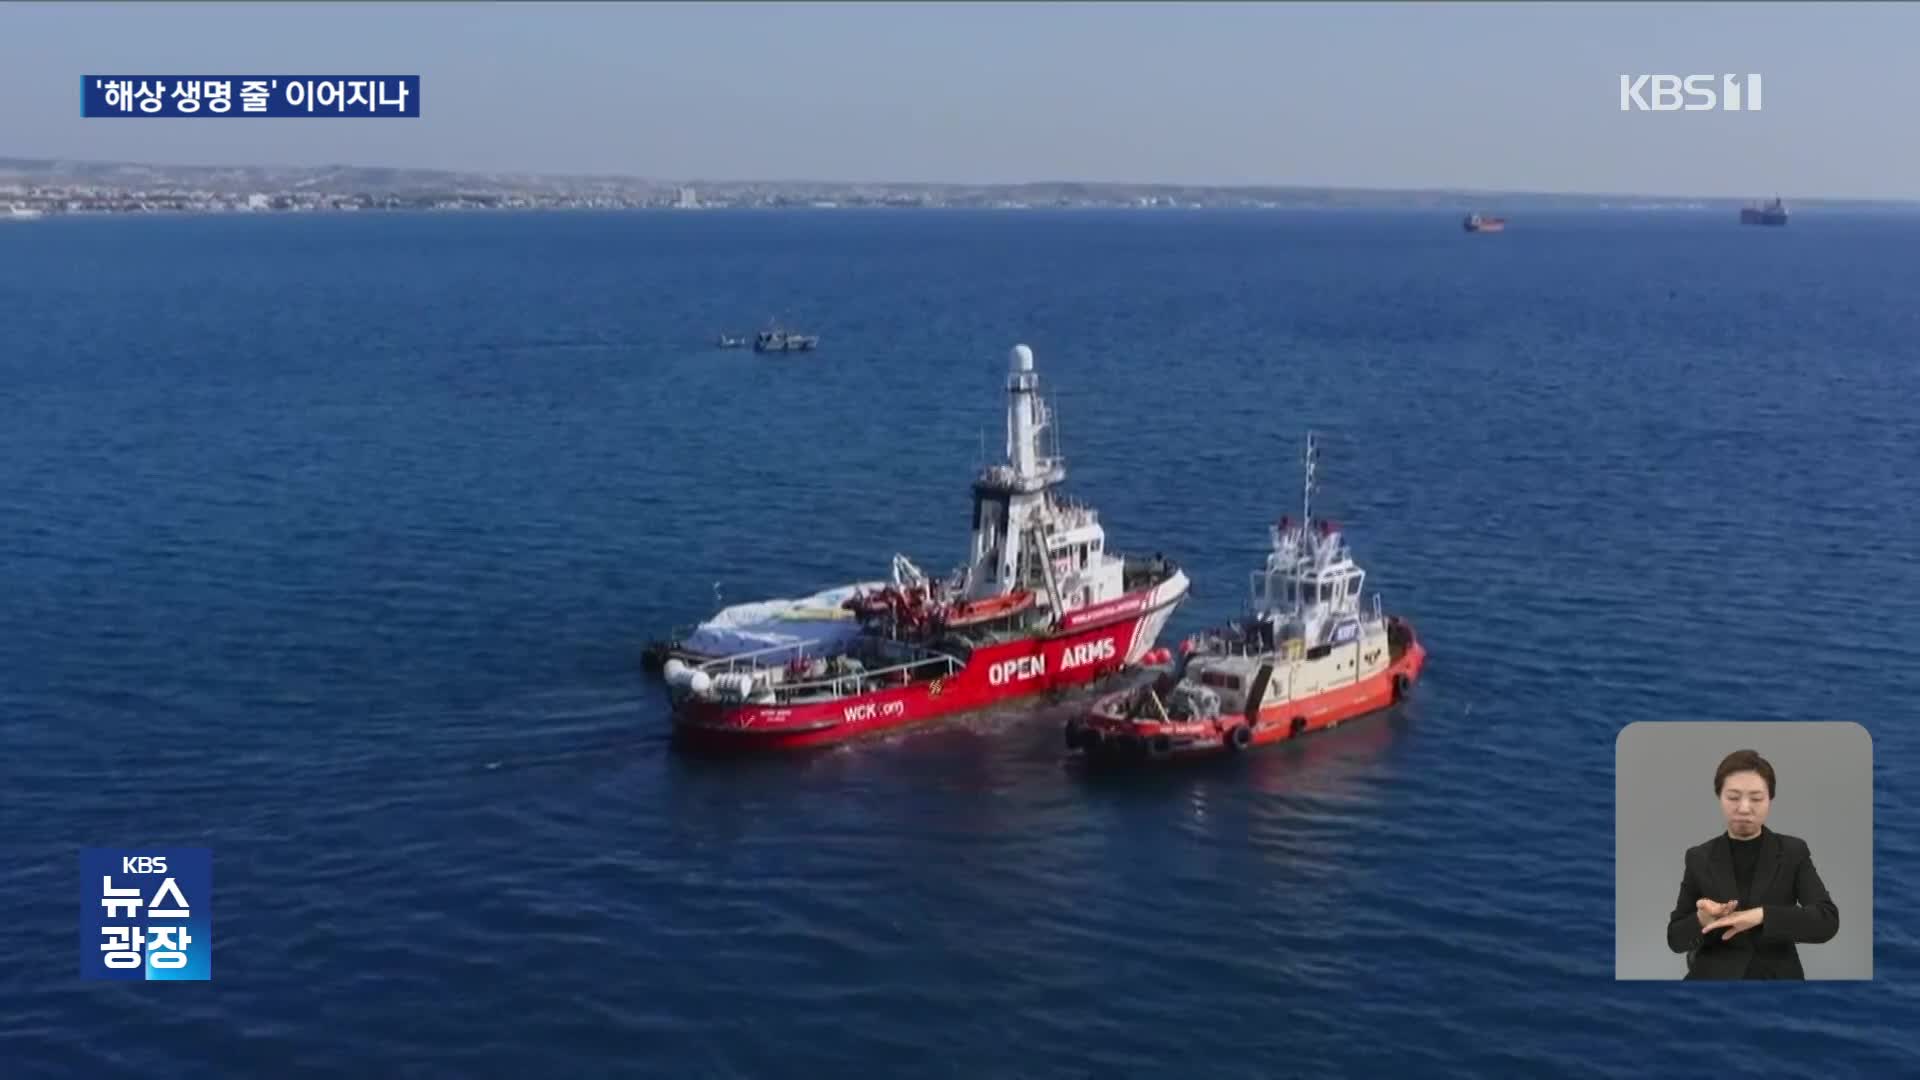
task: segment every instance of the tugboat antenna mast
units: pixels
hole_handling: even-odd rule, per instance
[[[1316,458],[1316,447],[1314,433],[1309,431],[1307,437],[1306,451],[1304,456],[1305,472],[1303,492],[1302,529],[1304,533],[1310,525],[1310,510],[1311,494],[1313,489]]]

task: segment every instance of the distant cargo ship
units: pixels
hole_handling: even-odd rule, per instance
[[[1499,232],[1504,230],[1506,222],[1504,218],[1486,216],[1475,213],[1467,216],[1463,222],[1463,229],[1467,232]]]
[[[1776,197],[1769,203],[1763,205],[1743,207],[1740,213],[1741,224],[1779,226],[1787,224],[1789,216],[1788,211],[1780,198]]]

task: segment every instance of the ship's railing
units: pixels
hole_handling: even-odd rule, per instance
[[[829,646],[825,649],[818,649],[818,642],[795,642],[729,655],[704,662],[696,666],[710,674],[733,673],[743,670],[751,672],[781,668],[792,662],[819,658],[830,659],[845,654],[844,647]],[[885,642],[897,649],[929,653],[933,651],[897,642]]]
[[[1064,479],[1064,460],[1043,457],[1035,462],[1035,473],[1023,479],[1010,465],[1003,464],[988,466],[976,472],[975,482],[997,488],[1005,488],[1028,493],[1038,491],[1049,483],[1058,483]]]
[[[844,696],[876,683],[885,683],[890,677],[901,686],[915,681],[915,672],[925,675],[938,668],[942,676],[950,676],[964,665],[958,658],[941,652],[929,656],[882,668],[853,672],[801,682],[779,682],[770,687],[778,701],[786,701],[823,691],[832,697]]]
[[[781,680],[768,687],[779,697],[785,698],[820,689],[833,689],[837,695],[840,688],[905,672],[925,671],[940,665],[948,676],[964,665],[964,661],[950,654],[928,648],[897,643],[895,647],[912,655],[910,659],[884,667],[847,672],[799,682]],[[795,642],[732,655],[699,664],[697,668],[710,674],[729,674],[743,671],[754,676],[779,671],[789,663],[809,660],[808,649],[815,643]],[[845,653],[830,648],[823,657],[830,660]]]
[[[1248,642],[1202,637],[1198,644],[1197,654],[1213,657],[1241,657],[1252,658],[1284,652],[1284,642],[1276,643],[1276,648],[1269,649],[1259,642]]]
[[[1075,497],[1056,495],[1052,501],[1052,507],[1058,516],[1064,520],[1072,520],[1082,523],[1098,520],[1098,511],[1094,506],[1083,500]]]
[[[1385,617],[1380,595],[1376,593],[1350,608],[1342,600],[1322,604],[1317,601],[1305,606],[1310,610],[1318,608],[1328,610],[1335,616],[1335,621],[1344,616],[1351,616],[1366,624],[1382,621]],[[1277,616],[1283,619],[1290,617],[1295,609],[1290,606],[1277,606],[1261,585],[1263,575],[1255,571],[1251,579],[1249,600],[1246,611],[1246,617],[1259,621]]]
[[[1276,640],[1273,648],[1266,647],[1263,640],[1256,636],[1235,634],[1228,630],[1217,629],[1190,635],[1198,649],[1211,656],[1248,657],[1271,655],[1286,656],[1291,642],[1300,642],[1300,649],[1305,649],[1304,639],[1294,638]],[[1352,610],[1337,613],[1342,617],[1352,615],[1362,631],[1387,622],[1380,595],[1376,593]],[[1269,617],[1269,613],[1253,613],[1249,617],[1259,621]],[[1285,617],[1291,612],[1271,612]]]
[[[805,658],[807,648],[814,643],[806,642],[794,642],[730,655],[701,663],[697,668],[710,674],[733,673],[743,667],[750,671],[757,670],[765,666],[779,666],[763,663],[777,656],[788,656],[792,658]]]
[[[1060,531],[1065,531],[1088,526],[1098,523],[1097,513],[1091,509],[1076,508],[1072,509],[1056,509],[1054,516],[1054,523]]]
[[[1163,556],[1157,560],[1153,557],[1128,553],[1107,548],[1103,553],[1103,557],[1109,560],[1117,560],[1123,565],[1123,584],[1129,591],[1146,586],[1156,587],[1168,581],[1181,569],[1175,560]]]

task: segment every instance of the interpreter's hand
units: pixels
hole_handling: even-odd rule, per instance
[[[1764,920],[1764,908],[1754,908],[1721,917],[1703,927],[1703,932],[1709,932],[1717,928],[1727,927],[1726,932],[1722,935],[1721,940],[1728,940],[1745,931],[1760,926]]]
[[[1703,897],[1696,901],[1697,918],[1703,931],[1715,920],[1732,914],[1740,902],[1736,899],[1722,902]]]

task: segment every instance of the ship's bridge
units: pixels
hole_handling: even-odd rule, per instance
[[[1342,534],[1332,522],[1322,520],[1299,526],[1284,519],[1271,530],[1272,546],[1264,568],[1251,574],[1249,608],[1260,622],[1270,623],[1277,638],[1303,637],[1309,646],[1319,644],[1339,627],[1360,617],[1365,571],[1355,563]]]
[[[1120,596],[1125,580],[1125,559],[1106,553],[1104,530],[1092,508],[1062,497],[1056,489],[1066,478],[1066,461],[1059,448],[1050,409],[1041,396],[1032,350],[1021,344],[1010,351],[1007,383],[1006,460],[980,469],[973,483],[972,538],[968,563],[960,579],[962,592],[971,599],[1002,594],[1018,588],[1042,592],[1045,604],[1064,612]]]
[[[1032,494],[1064,482],[1066,475],[1065,459],[1055,456],[1036,458],[1033,472],[1022,474],[1009,464],[997,464],[981,469],[976,475],[973,486],[976,497],[1001,498],[1014,494]]]
[[[1254,613],[1290,612],[1300,607],[1325,604],[1338,608],[1355,607],[1362,588],[1366,572],[1355,563],[1343,535],[1332,522],[1320,521],[1305,527],[1293,524],[1284,518],[1271,529],[1272,546],[1263,569],[1251,573],[1250,604]]]

